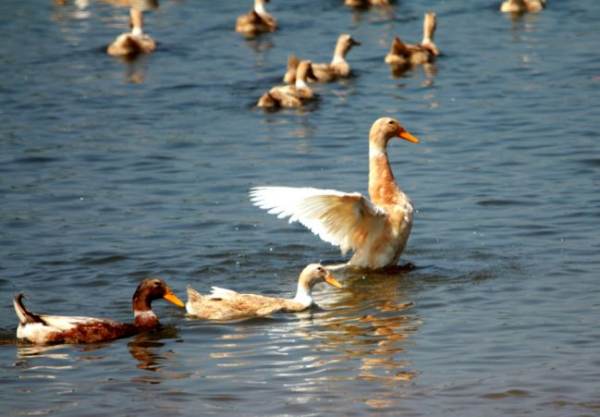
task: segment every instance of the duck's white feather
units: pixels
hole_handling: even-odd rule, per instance
[[[277,187],[256,187],[250,190],[251,201],[257,206],[280,218],[289,217],[289,223],[298,221],[326,242],[340,247],[344,254],[350,249],[356,250],[365,243],[369,230],[380,230],[386,222],[386,216],[384,211],[373,204],[359,193],[345,193],[333,190],[311,188]]]
[[[209,298],[214,299],[221,299],[226,300],[231,299],[239,294],[235,291],[219,287],[213,286],[211,289],[211,294],[210,292]]]

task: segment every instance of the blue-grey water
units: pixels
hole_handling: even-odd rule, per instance
[[[0,8],[0,413],[4,416],[42,415],[75,416],[125,415],[164,416],[600,416],[600,84],[600,2],[551,0],[545,12],[513,19],[498,12],[498,0],[398,2],[390,13],[378,9],[354,13],[337,0],[275,0],[269,5],[282,29],[252,42],[233,32],[235,17],[249,8],[249,1],[163,1],[159,10],[146,16],[146,30],[159,41],[157,52],[130,64],[103,54],[106,44],[127,27],[127,10],[104,2],[1,1]],[[422,143],[391,142],[389,154],[399,183],[417,207],[412,235],[401,263],[415,263],[416,270],[397,273],[341,273],[345,289],[318,287],[314,295],[322,309],[235,324],[214,324],[187,319],[182,310],[158,301],[154,305],[165,326],[160,332],[93,346],[58,346],[42,349],[16,343],[12,295],[22,290],[32,311],[131,320],[130,299],[136,284],[146,276],[162,276],[182,298],[188,283],[203,292],[216,285],[243,291],[292,296],[297,275],[307,262],[343,260],[339,252],[297,224],[290,225],[249,204],[247,190],[256,185],[308,186],[367,192],[367,133],[372,122],[383,114],[397,117]],[[347,31],[363,43],[348,55],[356,77],[343,82],[315,87],[322,100],[305,110],[265,113],[252,107],[261,93],[280,81],[289,52],[318,61],[329,60],[337,34]],[[438,13],[437,43],[443,54],[432,71],[417,69],[395,79],[382,60],[395,33],[409,41],[419,41],[423,13],[431,8]]]

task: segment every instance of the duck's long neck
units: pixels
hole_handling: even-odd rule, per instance
[[[299,282],[297,288],[296,294],[293,301],[298,303],[302,305],[302,306],[306,308],[313,304],[313,300],[311,294],[311,290],[308,288],[301,282]]]
[[[397,194],[400,190],[396,184],[395,179],[389,161],[387,153],[386,143],[382,141],[375,141],[371,140],[369,144],[369,194],[373,202],[377,204],[386,204],[393,203]]]
[[[436,27],[436,19],[435,14],[429,13],[425,15],[423,27],[423,38],[421,44],[434,44],[433,40]]]
[[[346,61],[345,57],[349,49],[344,43],[338,42],[336,45],[331,63],[332,65],[346,63]]]
[[[308,77],[308,71],[310,67],[304,63],[301,63],[297,68],[295,85],[296,89],[309,89],[309,87],[307,83]]]
[[[269,14],[266,9],[265,6],[264,2],[261,0],[255,0],[254,7],[254,11],[258,14],[262,16],[268,16]]]
[[[145,297],[135,297],[134,295],[133,303],[134,319],[134,323],[137,327],[150,328],[158,326],[159,322],[158,318],[151,308],[150,301]]]

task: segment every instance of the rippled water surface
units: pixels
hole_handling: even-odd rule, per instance
[[[249,7],[249,1],[163,1],[159,10],[146,16],[147,30],[160,42],[156,53],[130,64],[105,56],[103,49],[127,24],[127,10],[102,2],[53,5],[51,1],[3,1],[0,5],[0,309],[0,410],[2,415],[293,416],[583,416],[600,415],[600,148],[598,130],[600,123],[600,2],[551,0],[544,13],[514,19],[497,12],[497,1],[400,1],[389,11],[352,12],[337,0],[274,0],[269,7],[281,23],[281,31],[250,42],[233,33],[234,18]],[[23,291],[32,310],[46,313],[101,316],[130,321],[130,298],[137,283],[149,274],[164,277],[181,297],[188,283],[204,292],[213,284],[243,291],[291,296],[298,272],[310,261],[340,262],[339,252],[296,224],[290,225],[250,205],[246,192],[253,185],[301,185],[367,192],[367,133],[372,122],[382,114],[397,117],[422,143],[392,142],[389,152],[398,181],[417,206],[412,236],[401,263],[415,263],[415,270],[395,273],[343,273],[344,290],[317,287],[315,297],[321,309],[235,324],[212,324],[188,319],[172,305],[154,303],[165,327],[159,332],[99,345],[38,348],[15,343],[16,318],[10,304],[13,294]],[[363,43],[348,55],[357,76],[341,83],[316,86],[321,100],[306,110],[265,113],[252,107],[261,93],[280,80],[289,51],[320,61],[328,60],[338,33],[349,32]],[[395,33],[412,42],[420,39],[422,14],[430,8],[438,13],[437,43],[443,54],[431,71],[415,70],[395,79],[382,60]]]

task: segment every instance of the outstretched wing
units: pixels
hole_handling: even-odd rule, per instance
[[[289,217],[289,223],[298,221],[326,242],[340,247],[344,254],[350,249],[355,250],[364,244],[370,233],[376,233],[384,228],[387,220],[385,212],[371,203],[359,193],[345,193],[334,190],[327,190],[312,188],[274,187],[255,187],[250,190],[250,200],[257,206],[281,218]]]

